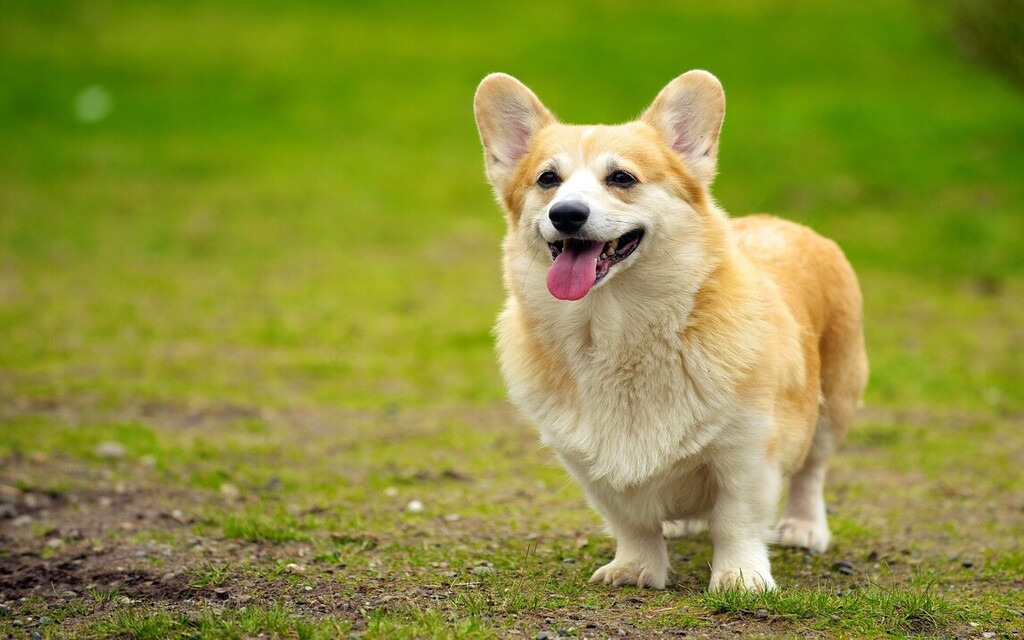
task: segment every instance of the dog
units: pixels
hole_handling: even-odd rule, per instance
[[[709,528],[713,549],[709,591],[774,589],[767,545],[772,542],[823,552],[830,542],[823,491],[827,461],[850,426],[866,385],[868,368],[862,329],[862,297],[855,273],[837,244],[800,225],[763,214],[731,220],[713,201],[709,188],[715,175],[725,100],[721,82],[707,71],[692,70],[670,82],[638,120],[622,125],[575,126],[560,123],[529,88],[508,74],[489,74],[476,89],[474,108],[488,177],[508,223],[503,245],[503,279],[508,298],[495,326],[500,365],[512,401],[538,425],[541,438],[578,482],[616,540],[615,559],[595,571],[590,582],[664,589],[670,572],[665,536]],[[784,481],[789,489],[787,507],[773,530]]]

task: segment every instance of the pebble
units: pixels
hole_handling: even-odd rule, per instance
[[[853,567],[849,563],[843,562],[838,562],[832,565],[832,570],[836,571],[841,574],[846,575],[853,575],[854,571]]]
[[[294,563],[290,563],[285,566],[286,571],[296,574],[303,574],[306,570],[304,566]]]
[[[241,492],[239,488],[233,484],[229,483],[222,483],[219,488],[221,494],[226,497],[233,500],[237,499],[241,496]]]
[[[31,634],[30,635],[31,640],[42,640],[43,638],[42,634],[37,630],[33,630]]]
[[[52,621],[51,617],[46,616],[42,616],[37,621],[38,625],[42,626],[50,624]]]
[[[541,630],[537,632],[535,636],[535,640],[553,640],[553,636],[550,632]]]
[[[110,460],[123,458],[126,453],[126,449],[121,443],[113,441],[105,441],[98,444],[93,450],[93,454],[97,457]]]
[[[405,508],[405,511],[411,513],[422,513],[425,508],[422,502],[417,499],[415,499],[408,502]]]
[[[46,541],[46,547],[52,549],[56,549],[62,546],[65,543],[59,538],[52,538]]]
[[[20,527],[25,526],[32,523],[33,519],[30,515],[25,514],[14,518],[11,522],[11,524],[16,527]]]
[[[71,599],[76,598],[78,594],[74,591],[72,590],[68,590],[63,592],[62,592],[61,596],[66,599]]]
[[[769,614],[768,610],[766,609],[759,609],[755,611],[755,617],[760,618],[767,618]]]
[[[384,489],[384,494],[388,497],[397,497],[399,494],[399,490],[395,487],[391,486]]]
[[[24,622],[20,619],[16,619],[12,621],[12,626],[16,628],[19,628],[24,626]]]
[[[478,576],[489,575],[494,573],[494,569],[492,567],[484,565],[480,565],[482,566],[477,566],[472,569],[473,574]]]

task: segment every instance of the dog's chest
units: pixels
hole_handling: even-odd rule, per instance
[[[571,460],[581,480],[600,480],[615,488],[644,483],[672,469],[682,459],[695,457],[712,441],[728,418],[723,412],[729,391],[718,370],[701,350],[688,344],[676,326],[623,327],[618,333],[604,335],[595,331],[577,340],[568,337],[552,347],[568,383],[557,390],[537,386],[538,380],[525,371],[506,372],[513,398],[537,423],[545,443],[555,449],[564,460]]]

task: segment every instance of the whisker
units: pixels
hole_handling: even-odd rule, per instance
[[[524,275],[522,286],[525,288],[529,273],[537,259],[540,252],[535,252],[533,258],[530,263]]]

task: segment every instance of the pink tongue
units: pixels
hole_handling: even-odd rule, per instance
[[[577,300],[585,296],[592,287],[596,279],[596,261],[603,248],[604,243],[598,242],[586,242],[575,240],[565,240],[563,251],[555,259],[547,275],[547,284],[549,291],[554,297],[564,300]]]

